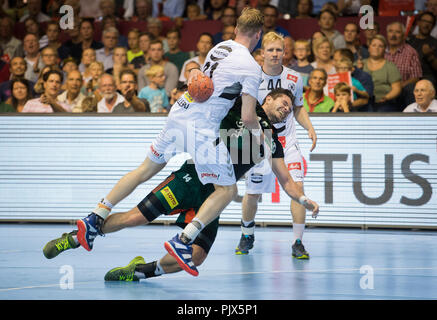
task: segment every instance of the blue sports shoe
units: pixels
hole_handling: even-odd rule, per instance
[[[93,247],[93,243],[95,238],[99,235],[103,236],[103,233],[101,232],[101,228],[103,224],[103,219],[99,216],[94,213],[90,213],[87,217],[76,222],[78,229],[77,238],[81,246],[85,248],[87,251],[91,251]]]
[[[175,258],[180,267],[190,274],[197,277],[199,273],[197,269],[192,260],[192,252],[193,250],[191,245],[187,245],[182,242],[179,238],[179,233],[174,238],[164,243],[164,245],[169,254]]]

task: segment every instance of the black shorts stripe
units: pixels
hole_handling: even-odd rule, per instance
[[[151,222],[161,215],[166,214],[166,210],[162,204],[153,192],[147,195],[137,206],[137,207],[144,216],[148,221],[149,222]]]

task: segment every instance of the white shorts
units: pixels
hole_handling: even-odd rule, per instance
[[[180,119],[176,120],[171,117],[169,117],[164,128],[149,148],[147,156],[153,161],[157,163],[166,163],[175,155],[181,153],[189,153],[194,161],[195,167],[200,181],[204,184],[211,183],[223,186],[232,185],[236,183],[235,175],[230,155],[224,143],[216,143],[217,138],[214,130],[204,129],[195,129],[194,122],[185,121]]]
[[[276,177],[272,171],[268,172],[262,168],[262,162],[249,170],[246,174],[246,194],[254,194],[271,193],[275,192],[275,179]],[[284,160],[291,176],[295,182],[303,182],[304,178],[304,167],[303,158],[300,150],[298,144],[295,144],[285,149]]]

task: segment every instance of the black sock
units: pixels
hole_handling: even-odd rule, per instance
[[[149,263],[143,264],[139,264],[135,267],[135,271],[143,273],[145,276],[145,278],[148,278],[160,276],[162,273],[163,275],[163,270],[159,268],[157,268],[157,261],[154,261]]]

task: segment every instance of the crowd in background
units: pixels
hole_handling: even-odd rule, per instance
[[[402,21],[390,22],[383,31],[376,22],[372,28],[362,30],[357,22],[347,24],[340,30],[335,26],[339,16],[358,16],[361,5],[374,5],[370,0],[340,0],[333,2],[322,0],[249,0],[26,0],[0,0],[0,112],[29,112],[36,113],[69,112],[79,113],[88,112],[124,113],[139,112],[166,113],[187,88],[187,76],[192,68],[201,68],[210,49],[219,42],[233,39],[237,16],[246,5],[259,8],[264,14],[263,34],[274,31],[284,36],[283,65],[300,73],[304,82],[304,106],[310,112],[437,112],[434,88],[437,84],[437,0],[417,1],[419,8],[414,17],[415,24],[409,29]],[[221,22],[222,30],[214,35],[204,31],[197,39],[196,50],[188,52],[181,51],[182,31],[185,21],[214,20]],[[319,29],[309,39],[293,39],[289,31],[278,24],[279,19],[308,19],[308,23],[317,24]],[[61,30],[59,8],[65,4],[74,8],[73,29]],[[121,21],[143,21],[147,23],[145,30],[132,28],[124,35],[118,26]],[[349,73],[349,81],[336,83],[330,96],[328,83],[331,75]],[[254,59],[262,66],[263,53],[260,43],[253,52]],[[95,40],[95,23],[101,24],[101,39]],[[17,37],[15,31],[18,24],[24,27],[24,37]],[[174,21],[174,27],[163,32],[164,21]],[[66,33],[68,37],[61,37],[61,33]]]

